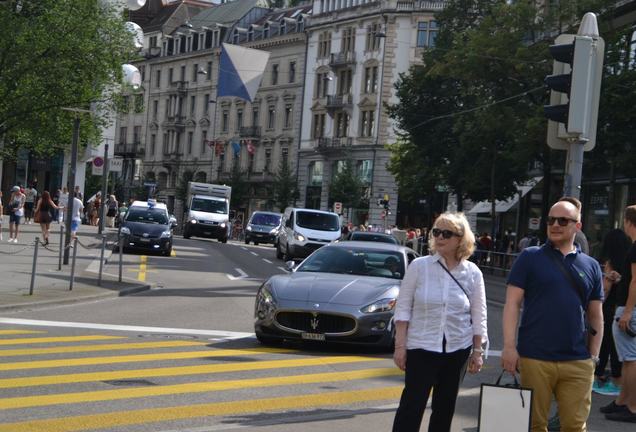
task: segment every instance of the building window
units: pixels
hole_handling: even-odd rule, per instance
[[[170,85],[173,81],[173,75],[174,73],[173,68],[169,68],[168,75],[168,85]]]
[[[319,35],[318,50],[318,58],[325,58],[329,56],[331,52],[331,34],[328,32],[324,32]]]
[[[157,36],[151,36],[149,40],[150,48],[153,48],[158,46],[157,44],[158,38],[157,40]]]
[[[252,126],[258,126],[259,124],[259,110],[258,108],[254,108],[252,114]]]
[[[250,173],[254,172],[254,154],[252,153],[248,153],[248,172]]]
[[[436,21],[430,21],[426,22],[418,22],[417,41],[417,47],[423,48],[424,47],[434,47],[437,35],[439,30]]]
[[[328,90],[329,75],[327,71],[322,73],[318,73],[316,76],[315,97],[318,98],[323,98],[327,96]]]
[[[154,134],[151,135],[150,150],[150,156],[154,157],[155,156],[156,148],[156,135]]]
[[[185,81],[186,70],[186,66],[181,66],[180,69],[180,81]]]
[[[153,119],[156,120],[158,115],[158,110],[159,102],[158,100],[154,100],[153,103]]]
[[[278,64],[274,64],[273,63],[272,68],[271,85],[277,85],[278,83],[278,78],[279,66]]]
[[[287,147],[283,147],[282,149],[281,147],[281,158],[282,164],[286,166],[288,164],[289,154],[289,150]]]
[[[363,137],[372,137],[373,135],[375,116],[375,111],[371,110],[361,111],[361,115],[360,136]]]
[[[206,117],[209,113],[210,97],[210,95],[209,94],[205,94],[204,97],[204,115],[206,115]]]
[[[320,138],[324,136],[325,122],[325,116],[324,112],[319,114],[314,114],[313,121],[312,134],[313,132],[313,138]]]
[[[127,127],[121,127],[120,130],[120,137],[119,142],[122,144],[126,144],[127,142]]]
[[[198,64],[194,64],[193,66],[192,73],[192,82],[195,83],[197,82],[198,76]]]
[[[157,70],[156,73],[156,77],[155,86],[156,88],[160,88],[161,84],[161,70]]]
[[[133,131],[133,142],[136,146],[137,145],[140,143],[141,133],[141,126],[134,126]]]
[[[236,120],[237,131],[240,131],[240,127],[241,129],[243,126],[243,109],[237,109],[237,122]]]
[[[190,114],[191,118],[195,118],[196,116],[196,96],[194,95],[190,97]]]
[[[274,105],[270,105],[268,108],[268,117],[267,128],[271,130],[275,128],[275,124],[276,110]]]
[[[187,154],[190,155],[192,154],[193,138],[193,132],[188,132],[187,143]]]
[[[293,61],[289,63],[289,83],[293,83],[295,82],[296,74],[296,63],[297,62]]]
[[[378,66],[370,66],[365,68],[364,87],[364,92],[368,94],[369,93],[376,93],[378,85]]]
[[[357,173],[359,178],[365,183],[370,184],[372,176],[373,166],[372,160],[360,160],[358,162]]]
[[[378,23],[374,23],[367,27],[366,40],[365,47],[365,51],[375,51],[379,50],[380,46],[380,37],[377,36],[381,33],[381,25]]]
[[[169,149],[168,147],[169,143],[168,138],[168,134],[166,133],[163,134],[162,147],[162,151],[163,155],[168,155],[169,153]]]
[[[202,133],[202,140],[201,145],[200,154],[203,155],[206,153],[207,142],[207,130],[203,130]]]
[[[222,124],[221,128],[222,132],[226,133],[228,132],[229,122],[229,113],[227,110],[223,110],[222,115]]]
[[[335,137],[348,137],[349,121],[349,117],[348,113],[344,112],[339,112],[336,115],[335,123],[336,122],[336,131]]]
[[[167,98],[165,104],[164,117],[167,118],[170,116],[170,98]]]
[[[212,62],[207,62],[206,69],[206,80],[210,80],[212,75]]]
[[[355,52],[355,31],[356,31],[354,27],[350,27],[343,30],[342,39],[341,52],[345,53],[346,52]]]
[[[309,164],[309,184],[312,186],[318,186],[322,184],[323,178],[323,169],[324,165],[322,161],[316,161]]]
[[[338,79],[338,95],[344,95],[351,94],[352,82],[352,76],[353,74],[351,69],[346,69],[339,72]]]
[[[192,51],[196,51],[198,50],[199,42],[199,35],[197,34],[195,34],[192,39]]]
[[[269,173],[271,169],[271,160],[272,152],[271,148],[266,148],[265,151],[264,171],[264,172]]]
[[[142,82],[146,81],[145,80],[146,74],[145,76],[146,67],[144,65],[140,65],[139,68],[140,73]]]
[[[291,104],[287,104],[285,107],[284,124],[284,128],[290,128],[292,127],[293,115],[293,107]]]

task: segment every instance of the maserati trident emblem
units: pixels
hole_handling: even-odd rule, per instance
[[[143,237],[145,238],[149,237],[149,234],[147,233],[143,233]]]
[[[313,317],[310,321],[310,325],[311,327],[314,331],[317,330],[319,323],[319,321],[317,317],[317,313],[313,313]]]

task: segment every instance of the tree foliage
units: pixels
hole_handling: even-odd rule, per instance
[[[235,210],[246,206],[250,197],[250,187],[249,183],[246,179],[248,174],[240,168],[238,161],[233,163],[228,184],[232,188],[231,205]]]
[[[368,207],[368,202],[365,200],[363,192],[366,186],[362,180],[357,174],[352,160],[345,160],[340,170],[333,176],[329,187],[330,199],[334,202],[341,202],[344,208],[359,208]]]
[[[1,157],[11,158],[20,146],[42,155],[56,152],[71,144],[73,114],[60,109],[66,107],[88,109],[92,102],[98,101],[122,79],[121,65],[132,60],[135,54],[131,36],[124,26],[124,19],[109,2],[97,0],[9,0],[0,5],[0,118],[0,142],[4,142]],[[95,115],[82,117],[82,142],[95,142],[99,126],[106,122],[105,113],[98,109]]]
[[[272,203],[275,208],[282,212],[298,198],[298,193],[296,180],[288,164],[281,160],[278,171],[275,176],[272,186]]]

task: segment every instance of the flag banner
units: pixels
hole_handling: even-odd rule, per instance
[[[206,145],[211,148],[213,148],[215,144],[215,141],[211,140],[204,140],[204,145]]]
[[[263,74],[269,58],[270,52],[248,48],[230,44],[223,43],[220,59],[218,84],[217,91],[217,97],[232,96],[237,97],[252,102],[261,82]]]
[[[224,154],[224,145],[223,141],[221,141],[217,140],[216,142],[215,140],[215,155],[218,156]]]
[[[233,149],[234,155],[238,155],[240,153],[241,147],[240,143],[237,141],[232,141],[231,144]]]
[[[255,152],[255,148],[252,142],[252,140],[247,140],[247,152],[251,155],[253,155]]]

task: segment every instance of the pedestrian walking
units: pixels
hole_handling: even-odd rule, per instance
[[[396,327],[394,361],[401,370],[405,370],[405,385],[392,427],[394,432],[414,432],[419,430],[425,408],[432,388],[432,409],[428,432],[446,432],[450,430],[459,388],[467,366],[470,373],[480,372],[483,362],[483,344],[487,342],[487,310],[483,275],[477,266],[468,259],[474,251],[475,237],[464,214],[451,212],[440,215],[435,222],[429,244],[433,254],[415,259],[409,266],[402,282],[394,317]]]
[[[110,195],[108,200],[106,204],[107,209],[106,218],[107,226],[111,228],[115,228],[115,220],[117,216],[118,212],[118,202],[116,199],[115,195]]]
[[[74,189],[74,196],[75,198],[79,198],[81,200],[83,199],[83,195],[80,189],[80,186],[78,185],[76,185]]]
[[[9,219],[9,229],[10,237],[8,242],[18,243],[19,226],[24,213],[25,195],[20,190],[20,186],[14,186],[8,203]]]
[[[68,204],[69,195],[67,187],[63,187],[62,192],[60,195],[59,202],[60,213],[58,217],[58,222],[62,222],[66,220],[66,215],[65,215]]]
[[[614,229],[606,234],[603,242],[601,254],[601,262],[603,266],[603,282],[604,296],[603,307],[604,327],[603,338],[599,356],[600,360],[595,372],[595,381],[593,387],[593,391],[599,394],[617,396],[620,392],[620,385],[622,365],[618,357],[612,333],[612,329],[616,308],[617,286],[621,279],[620,275],[616,270],[621,270],[632,242],[622,229]],[[609,360],[610,366],[610,375],[606,375],[606,367]]]
[[[26,188],[24,193],[25,197],[24,212],[25,224],[33,224],[33,213],[35,203],[37,199],[38,194],[36,189],[31,185]]]
[[[58,188],[52,197],[53,202],[57,207],[53,212],[53,221],[58,221],[59,219],[59,208],[60,210],[59,204],[59,200],[62,193],[61,189]]]
[[[90,208],[89,217],[89,223],[93,226],[97,226],[99,222],[100,217],[101,203],[101,194],[99,191],[92,200],[92,204]]]
[[[58,209],[58,208],[54,203],[48,191],[44,191],[41,197],[38,201],[35,210],[35,214],[40,224],[41,229],[44,242],[44,246],[49,244],[49,237],[50,225],[53,219],[54,211]]]
[[[591,404],[591,391],[603,333],[602,290],[602,274],[598,261],[583,253],[575,243],[576,232],[581,229],[581,204],[576,198],[562,197],[550,210],[547,220],[547,242],[542,246],[529,247],[523,250],[515,262],[509,275],[503,319],[504,347],[502,354],[502,365],[510,373],[520,372],[522,385],[533,389],[532,414],[532,432],[546,432],[551,399],[556,398],[559,410],[561,430],[569,432],[585,432]],[[522,305],[523,311],[517,337],[517,326]]]
[[[72,238],[76,238],[77,232],[82,222],[82,215],[84,208],[84,206],[81,199],[74,197],[73,200],[73,209],[71,221],[71,232]]]
[[[617,399],[601,410],[609,420],[625,422],[636,423],[636,204],[626,208],[624,215],[624,230],[631,240],[632,244],[619,273],[621,277],[617,287],[616,300],[616,309],[613,326],[613,335],[618,356],[622,363],[622,384],[620,393]]]

